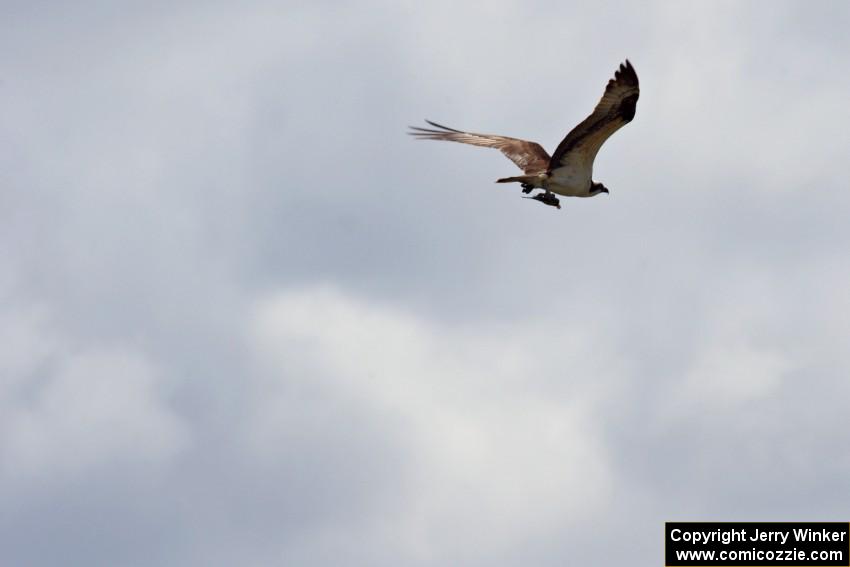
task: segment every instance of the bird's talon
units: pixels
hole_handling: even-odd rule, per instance
[[[559,199],[552,193],[548,191],[538,194],[532,197],[523,197],[526,198],[537,200],[547,205],[555,207],[559,209],[561,208]]]

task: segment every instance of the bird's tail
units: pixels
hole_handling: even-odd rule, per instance
[[[522,175],[524,176],[519,176],[503,178],[498,179],[495,183],[509,183],[514,182],[525,183],[529,184],[534,185],[538,177],[537,175]]]

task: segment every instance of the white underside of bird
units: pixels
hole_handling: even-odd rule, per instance
[[[563,196],[582,197],[587,197],[591,196],[592,176],[592,168],[587,168],[581,169],[573,167],[563,167],[554,170],[549,174],[545,173],[541,173],[535,176],[528,176],[536,178],[530,184],[537,188],[543,189]]]
[[[565,165],[554,169],[550,172],[542,172],[508,178],[522,182],[537,188],[552,192],[563,196],[580,197],[588,197],[596,195],[599,191],[593,189],[592,175],[593,171],[593,157],[588,159],[584,152],[576,152],[564,159]]]

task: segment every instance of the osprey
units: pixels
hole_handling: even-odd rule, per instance
[[[453,141],[477,146],[497,148],[523,171],[524,175],[498,179],[497,183],[517,182],[521,184],[523,193],[527,194],[536,189],[543,189],[542,193],[529,197],[560,209],[560,203],[555,194],[578,197],[589,197],[609,192],[605,186],[592,180],[593,161],[601,146],[611,135],[633,119],[639,94],[638,78],[630,62],[626,60],[619,68],[607,85],[604,94],[591,115],[570,131],[551,156],[537,143],[503,136],[471,133],[453,129],[425,120],[432,128],[411,127],[410,134],[420,139]]]

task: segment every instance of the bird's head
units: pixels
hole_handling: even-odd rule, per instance
[[[609,192],[608,188],[601,183],[591,182],[590,195],[593,196],[597,195],[601,193],[605,193],[608,194]]]

